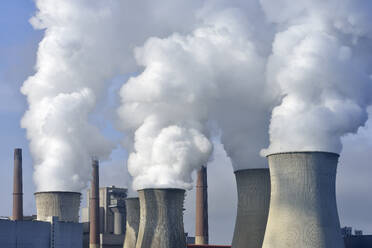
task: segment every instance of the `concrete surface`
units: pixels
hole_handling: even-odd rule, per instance
[[[135,248],[138,234],[140,218],[140,207],[139,198],[128,198],[125,200],[126,204],[126,230],[124,243],[123,247],[126,248]]]
[[[342,239],[340,226],[336,203],[335,189],[336,171],[338,160],[338,154],[323,152],[291,152],[287,153],[273,154],[268,156],[271,180],[271,195],[269,215],[263,246],[263,248],[343,248],[344,244]]]
[[[183,218],[183,209],[185,190],[177,189],[145,189],[138,191],[140,200],[140,223],[137,241],[136,248],[186,248],[186,239],[184,231]]]
[[[37,220],[44,221],[48,221],[52,215],[58,217],[60,221],[72,222],[79,223],[79,218],[80,200],[81,194],[77,192],[50,191],[52,192],[39,192],[35,193],[36,206],[37,212]]]
[[[240,170],[235,172],[238,196],[238,203],[236,220],[232,245],[233,248],[261,248],[263,243],[269,210],[270,198],[270,178],[269,169],[266,169],[254,169]]]

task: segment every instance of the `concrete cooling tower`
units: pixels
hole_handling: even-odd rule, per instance
[[[81,194],[77,192],[53,191],[47,192],[39,192],[35,193],[36,206],[37,212],[37,220],[44,221],[49,221],[51,216],[57,216],[60,221],[71,222],[79,223],[79,214],[80,202]]]
[[[186,248],[186,240],[184,232],[183,217],[183,207],[185,192],[185,190],[179,189],[143,189],[145,190],[138,190],[140,202],[140,224],[136,248]]]
[[[269,169],[248,169],[246,170],[240,170],[235,172],[237,186],[238,200],[238,206],[233,239],[232,244],[232,248],[261,248],[263,243],[269,210],[270,198],[270,176]]]
[[[124,248],[135,248],[136,246],[140,220],[140,207],[139,198],[128,198],[125,200],[126,206],[126,231],[124,243]]]
[[[286,153],[271,154],[268,157],[271,179],[271,195],[269,215],[263,246],[265,248],[343,248],[344,246],[340,230],[340,226],[336,203],[335,189],[336,171],[339,155],[334,153],[322,152],[290,152]]]

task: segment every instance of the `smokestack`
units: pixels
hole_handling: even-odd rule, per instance
[[[126,231],[125,235],[124,248],[135,248],[136,246],[140,220],[140,207],[139,198],[128,198],[125,200],[126,204]]]
[[[13,207],[12,220],[17,221],[23,220],[23,193],[22,172],[22,149],[18,148],[17,147],[14,151],[14,159],[13,190]]]
[[[54,216],[58,217],[60,221],[71,222],[79,223],[79,216],[80,202],[81,194],[77,192],[59,191],[49,191],[45,192],[35,192],[35,197],[37,213],[37,220],[44,221],[50,221],[50,217]]]
[[[196,218],[195,239],[195,244],[200,245],[208,244],[208,204],[207,181],[207,168],[203,166],[197,173],[196,196]]]
[[[271,185],[272,189],[269,214],[263,248],[292,248],[303,247],[332,248],[343,248],[344,244],[341,237],[341,232],[336,202],[335,187],[337,165],[339,155],[334,153],[324,152],[289,152],[285,153],[272,154],[268,156],[271,178]]]
[[[185,190],[179,189],[144,189],[138,191],[140,202],[140,224],[136,248],[186,248],[186,239],[184,231],[183,218],[183,207],[185,192]]]
[[[89,247],[92,248],[99,248],[100,246],[99,220],[99,164],[98,160],[93,160],[92,165],[93,168],[91,185],[90,206],[90,240]]]
[[[247,169],[245,170],[240,170],[235,172],[237,186],[238,200],[238,204],[236,220],[234,234],[232,244],[232,248],[262,248],[268,216],[270,200],[270,176],[269,169]]]

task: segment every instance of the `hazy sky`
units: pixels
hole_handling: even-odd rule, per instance
[[[35,188],[32,180],[33,166],[28,147],[28,142],[25,136],[25,130],[20,128],[20,120],[26,109],[25,97],[20,93],[19,89],[25,79],[34,73],[35,56],[38,44],[43,35],[43,31],[34,31],[28,21],[35,11],[34,3],[30,0],[6,0],[0,2],[0,8],[2,12],[0,19],[0,135],[0,161],[1,165],[0,182],[1,193],[0,216],[7,216],[11,215],[13,149],[19,147],[23,149],[24,211],[26,215],[35,213],[33,193]],[[361,229],[366,233],[372,233],[372,216],[369,212],[372,208],[372,196],[370,192],[372,185],[372,169],[371,165],[372,157],[372,121],[368,121],[367,126],[360,129],[357,135],[352,135],[343,138],[343,149],[338,170],[337,188],[338,206],[341,224]],[[234,176],[231,164],[221,146],[216,140],[213,160],[208,164],[209,188],[209,205],[210,239],[213,244],[226,244],[230,243],[234,226],[236,207],[236,193]],[[101,185],[127,186],[129,182],[126,166],[127,153],[122,148],[118,148],[111,154],[111,160],[103,163],[101,167]],[[188,193],[186,201],[185,226],[186,231],[194,235],[194,189]],[[111,139],[120,140],[122,135],[112,128],[112,123],[100,119],[98,122],[105,135]],[[114,106],[119,88],[127,76],[116,79],[109,91],[110,104]],[[86,201],[81,201],[84,206]]]

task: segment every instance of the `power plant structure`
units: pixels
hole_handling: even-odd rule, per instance
[[[99,164],[98,160],[93,160],[92,167],[93,171],[92,169],[91,194],[89,195],[90,209],[89,207],[90,213],[90,222],[89,235],[90,233],[89,240],[89,248],[99,248],[100,246],[99,224]]]
[[[17,148],[15,149],[14,150],[14,163],[13,184],[13,205],[12,220],[16,221],[20,221],[23,220],[23,189],[22,168],[22,149],[18,148]]]
[[[207,168],[203,165],[202,168],[198,171],[197,175],[196,192],[196,212],[195,235],[195,244],[204,245],[209,243],[208,222],[208,197],[207,174]]]
[[[232,244],[232,248],[262,248],[265,233],[269,210],[270,200],[270,174],[269,169],[262,168],[264,169],[253,169],[239,170],[235,172],[237,188],[238,198],[237,213],[233,238]]]
[[[140,220],[140,206],[139,199],[140,198],[137,197],[133,198],[128,198],[125,200],[126,206],[126,230],[124,243],[123,248],[136,248],[137,239],[138,235]]]
[[[183,222],[183,206],[185,194],[185,190],[179,189],[172,189],[168,188],[166,189],[144,189],[138,191],[140,202],[140,222],[136,248],[186,248],[186,240]]]
[[[81,193],[76,192],[60,191],[48,191],[46,192],[37,192],[34,194],[35,196],[37,215],[37,220],[42,221],[49,221],[51,217],[55,216],[59,218],[59,221],[79,223],[79,214],[81,197]]]
[[[334,153],[324,152],[289,152],[268,155],[268,159],[271,179],[271,196],[269,214],[263,246],[263,248],[335,248],[343,248],[344,244],[342,239],[339,219],[337,210],[335,190],[336,173],[339,155]]]

